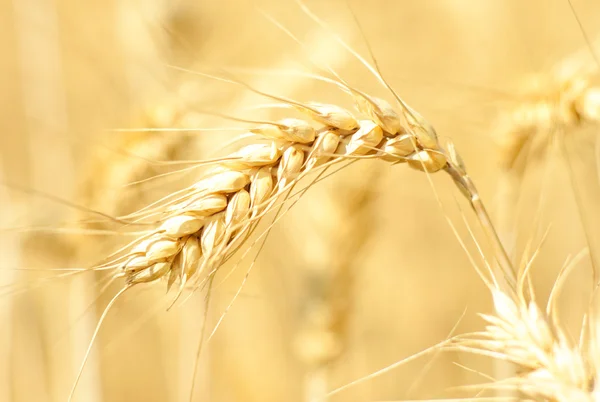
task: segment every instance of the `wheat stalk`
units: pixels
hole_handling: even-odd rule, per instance
[[[321,207],[303,211],[294,221],[293,226],[302,231],[305,240],[298,251],[302,257],[300,263],[303,282],[301,304],[300,327],[294,338],[294,350],[296,358],[302,363],[306,370],[305,393],[306,401],[322,401],[327,392],[331,369],[348,348],[348,324],[351,319],[356,290],[356,277],[360,264],[360,257],[373,233],[373,218],[375,194],[375,188],[380,171],[378,169],[359,179],[353,177],[338,184],[334,188],[318,198]]]
[[[0,332],[0,336],[2,347],[0,354],[3,358],[0,367],[0,382],[2,390],[1,396],[4,400],[8,400],[12,399],[14,391],[11,379],[11,363],[10,352],[13,347],[14,317],[14,309],[11,297],[9,300],[3,304],[0,310],[0,317],[4,323],[2,332]],[[21,259],[21,240],[18,235],[2,234],[0,237],[0,249],[2,257],[1,264],[18,266]],[[2,207],[2,212],[0,215],[0,222],[10,221],[12,215],[16,214],[16,210],[8,193],[4,188],[0,188],[0,204]],[[12,283],[17,276],[13,271],[3,272],[0,281],[3,285],[7,283]],[[4,176],[3,170],[0,170],[0,178]]]

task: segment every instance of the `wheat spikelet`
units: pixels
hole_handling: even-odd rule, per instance
[[[570,157],[565,151],[567,143],[585,144],[583,128],[598,127],[600,106],[598,80],[598,65],[594,55],[593,44],[589,42],[589,46],[564,58],[551,69],[527,81],[519,98],[520,102],[501,117],[495,130],[498,147],[500,178],[497,187],[497,204],[496,227],[510,258],[516,261],[518,244],[517,223],[517,207],[527,174],[533,166],[542,162],[548,163],[556,150],[562,151],[571,183],[590,250],[594,248],[593,226],[582,210],[581,199],[576,188]],[[542,365],[548,373],[532,368],[518,388],[530,396],[546,397],[552,400],[585,400],[570,391],[572,387],[564,371],[579,371],[578,362],[586,358],[585,352],[569,345],[559,325],[540,312],[535,300],[527,300],[523,294],[509,296],[496,289],[491,289],[498,316],[505,326],[500,328],[493,328],[499,322],[493,321],[486,334],[489,338],[485,348],[501,359],[496,362],[497,375],[515,376],[514,368],[507,366],[506,361],[516,363],[519,368],[528,362],[519,362],[517,355],[527,349],[519,351],[515,349],[529,346],[529,350],[547,350],[546,365]],[[543,340],[528,332],[548,332],[548,338]],[[573,368],[566,363],[561,368],[559,360],[564,357],[573,360]],[[598,281],[598,273],[591,250],[594,281]],[[526,332],[507,334],[510,329],[527,328]],[[543,395],[544,388],[551,388],[555,386],[559,389],[549,391],[550,395]],[[574,388],[579,390],[587,388],[580,382]],[[511,317],[502,314],[509,309],[513,312]],[[538,384],[532,380],[541,373]],[[540,208],[544,198],[542,193],[539,198]],[[513,349],[511,344],[521,342]]]
[[[515,217],[512,208],[517,202],[520,187],[529,168],[539,162],[547,160],[549,153],[557,148],[564,151],[565,142],[575,136],[582,137],[580,129],[591,126],[596,128],[600,121],[600,88],[598,84],[598,67],[592,55],[593,49],[586,48],[566,57],[549,71],[526,80],[519,96],[520,101],[510,110],[502,114],[495,125],[494,134],[498,147],[499,163],[502,174],[498,189],[499,203],[498,223],[506,245],[512,253],[516,239],[511,233]],[[582,143],[583,137],[575,141]]]
[[[574,176],[573,159],[567,151],[567,144],[584,144],[587,140],[584,129],[589,127],[596,128],[600,122],[600,88],[598,84],[598,65],[594,53],[593,46],[598,43],[597,39],[587,47],[564,58],[551,69],[526,81],[519,97],[519,102],[512,109],[502,114],[494,129],[498,150],[500,174],[496,192],[497,202],[496,225],[502,241],[511,259],[516,260],[517,244],[517,207],[527,174],[533,166],[539,163],[552,161],[553,151],[561,151],[560,156],[564,157],[572,188],[590,249],[595,241],[593,225],[589,223],[592,219],[583,211],[581,189],[577,189],[577,180]],[[573,156],[580,164],[583,160],[582,154]],[[595,281],[599,280],[597,271],[595,273]]]
[[[493,389],[518,390],[531,398],[556,402],[577,401],[600,401],[600,390],[598,386],[600,364],[598,349],[600,345],[597,299],[591,303],[589,312],[584,320],[579,343],[574,342],[562,326],[556,310],[556,297],[564,279],[564,274],[556,282],[546,308],[542,309],[535,297],[531,285],[527,286],[526,272],[520,279],[517,295],[509,295],[496,287],[488,283],[494,303],[494,314],[481,314],[487,325],[484,331],[473,334],[460,336],[454,343],[459,349],[484,355],[516,365],[517,373],[513,376],[488,385]],[[570,267],[565,267],[563,273],[574,266],[572,262]]]
[[[80,203],[94,209],[103,210],[112,215],[119,215],[128,213],[142,207],[156,191],[143,185],[144,181],[164,171],[157,161],[180,160],[191,145],[190,136],[167,136],[154,133],[132,131],[134,132],[120,132],[110,138],[108,149],[95,152],[91,155],[82,179],[83,183],[79,190]],[[134,125],[158,129],[169,127],[179,127],[186,118],[185,111],[173,104],[163,103],[142,112],[140,117],[134,119]],[[93,225],[87,223],[87,227],[107,227],[106,222],[100,222]],[[141,183],[134,186],[130,183]],[[83,221],[84,217],[77,219]]]
[[[573,340],[561,323],[557,312],[556,299],[565,277],[564,272],[575,266],[572,260],[556,281],[546,308],[542,308],[535,296],[529,277],[528,267],[521,272],[515,293],[509,294],[484,279],[492,295],[495,314],[481,314],[487,325],[484,331],[460,337],[458,348],[498,359],[496,369],[510,363],[513,367],[501,370],[509,377],[489,384],[490,389],[518,391],[528,398],[550,401],[600,401],[598,347],[599,343],[597,297],[593,294],[589,310],[584,319],[579,342]],[[535,163],[547,161],[555,147],[563,151],[566,140],[584,143],[583,138],[570,138],[581,135],[581,128],[598,126],[600,114],[600,90],[597,84],[597,66],[594,60],[590,60],[590,49],[586,48],[564,59],[551,71],[538,78],[532,88],[527,89],[522,102],[502,118],[498,131],[501,178],[498,189],[500,208],[497,227],[512,258],[516,258],[515,209],[525,175]],[[597,284],[598,274],[594,268],[593,282]],[[595,245],[586,233],[590,249]]]
[[[585,66],[573,65],[573,60],[566,60],[559,64],[554,70],[538,78],[531,89],[527,89],[522,97],[524,101],[519,104],[511,111],[504,115],[497,131],[500,151],[500,163],[502,168],[522,174],[528,164],[541,159],[546,152],[546,148],[556,140],[555,135],[572,132],[579,127],[600,122],[600,88],[595,84],[594,79],[596,66],[594,64]]]

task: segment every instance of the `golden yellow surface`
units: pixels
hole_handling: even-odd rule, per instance
[[[87,274],[44,280],[61,274],[56,268],[92,265],[125,240],[115,236],[76,235],[13,230],[17,227],[71,227],[64,222],[99,218],[50,198],[55,197],[110,214],[124,214],[176,188],[199,173],[126,188],[126,182],[165,172],[165,167],[150,167],[134,155],[148,153],[154,159],[198,159],[215,155],[226,133],[185,134],[130,134],[112,129],[167,124],[172,114],[205,127],[231,127],[233,123],[194,112],[208,109],[250,118],[258,99],[240,87],[177,71],[169,64],[221,74],[224,67],[261,90],[303,101],[335,102],[350,108],[352,100],[332,86],[276,73],[288,69],[311,68],[307,53],[332,67],[351,84],[372,95],[394,99],[358,61],[331,38],[334,31],[369,60],[365,40],[369,43],[386,79],[398,93],[435,126],[440,137],[453,139],[493,216],[498,207],[497,120],[524,97],[520,94],[532,74],[544,74],[574,51],[587,48],[584,36],[566,0],[512,0],[350,1],[365,34],[364,40],[344,1],[307,2],[332,30],[322,30],[292,1],[265,1],[1,0],[0,5],[0,168],[4,183],[0,203],[0,239],[0,401],[66,401],[96,322],[121,282],[103,289],[105,275]],[[445,220],[445,213],[455,222],[471,253],[477,253],[460,216],[465,215],[488,252],[468,205],[443,173],[430,177],[445,209],[440,208],[427,176],[404,165],[392,165],[379,161],[362,161],[314,186],[288,214],[275,225],[239,298],[201,355],[194,401],[303,401],[307,398],[307,367],[301,362],[302,348],[323,346],[300,341],[318,270],[308,265],[316,252],[335,259],[336,250],[307,247],[308,239],[336,237],[335,228],[363,213],[370,217],[355,230],[368,232],[353,261],[346,296],[349,306],[344,329],[345,346],[328,370],[327,389],[334,389],[439,343],[450,334],[478,330],[483,324],[476,314],[490,311],[490,297]],[[203,317],[204,296],[201,291],[166,312],[171,299],[163,282],[128,292],[108,314],[75,396],[75,401],[187,401]],[[564,261],[587,245],[567,172],[560,154],[555,154],[546,171],[541,164],[527,178],[520,205],[518,250],[522,252],[530,240],[534,249],[549,229],[532,272],[542,305]],[[423,357],[331,397],[336,402],[447,398],[476,394],[476,390],[458,391],[457,387],[490,381],[482,374],[502,376],[491,360],[451,351]],[[591,265],[585,259],[566,283],[561,300],[567,325],[576,335],[586,301]],[[251,253],[226,281],[217,280],[206,323],[211,330],[236,292],[255,253]],[[590,0],[572,1],[586,33],[593,39],[599,35],[600,4]],[[593,151],[576,153],[578,185],[588,189],[597,187]],[[343,190],[349,193],[336,201],[341,204],[368,190],[369,205],[357,212],[329,201]],[[582,206],[592,230],[599,203],[590,190]],[[296,34],[305,50],[268,21],[261,9]],[[345,248],[342,237],[325,246]],[[364,233],[348,232],[348,242]],[[542,187],[544,207],[537,208]]]

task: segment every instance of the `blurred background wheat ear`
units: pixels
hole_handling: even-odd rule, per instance
[[[330,87],[282,73],[310,65],[306,52],[260,14],[262,9],[298,36],[317,62],[326,62],[353,85],[374,96],[389,97],[372,76],[328,34],[303,15],[294,1],[98,1],[9,0],[0,2],[0,98],[0,178],[0,264],[0,401],[65,401],[98,318],[120,285],[108,283],[103,272],[70,276],[59,268],[90,266],[125,241],[118,236],[99,235],[116,227],[90,210],[116,215],[127,214],[195,180],[195,170],[150,181],[146,179],[174,170],[159,161],[194,160],[211,157],[231,136],[225,133],[114,131],[120,128],[230,127],[232,123],[199,113],[206,108],[237,116],[258,103],[255,95],[236,86],[187,74],[169,67],[228,69],[256,88],[301,101],[332,102],[348,108],[352,102]],[[444,340],[459,321],[457,332],[476,331],[485,325],[476,315],[492,309],[492,300],[446,222],[444,214],[456,222],[471,221],[469,210],[456,208],[455,191],[447,180],[431,177],[446,212],[440,209],[424,174],[375,161],[363,161],[316,185],[274,228],[243,291],[199,361],[195,401],[241,401],[319,400],[324,394]],[[593,259],[597,253],[598,193],[596,140],[597,126],[581,117],[593,115],[594,109],[571,109],[598,82],[593,54],[600,4],[590,1],[568,1],[467,1],[397,2],[380,0],[368,3],[350,2],[383,72],[394,89],[433,124],[441,136],[453,139],[489,206],[516,262],[527,258],[544,238],[532,271],[538,300],[544,304],[564,262],[588,247]],[[187,401],[205,307],[202,293],[169,310],[161,285],[132,291],[109,313],[79,386],[76,401]],[[476,395],[476,390],[456,391],[458,387],[489,381],[482,373],[501,376],[503,369],[488,359],[452,351],[423,358],[333,396],[332,401],[423,399]],[[577,334],[590,299],[591,263],[585,258],[563,283],[559,304],[566,333]],[[307,2],[337,33],[364,55],[369,54],[345,1]],[[207,314],[208,327],[213,327],[239,287],[247,262],[216,287]],[[585,66],[565,78],[557,67],[574,57]],[[593,43],[588,47],[576,16]],[[90,235],[56,228],[86,229]]]

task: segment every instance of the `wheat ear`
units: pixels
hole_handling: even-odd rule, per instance
[[[599,376],[600,364],[600,323],[597,306],[597,296],[590,305],[590,310],[584,319],[581,336],[579,343],[574,343],[561,325],[556,308],[557,298],[567,273],[581,260],[586,253],[582,253],[564,267],[555,285],[545,309],[540,306],[531,287],[527,270],[519,278],[517,294],[511,295],[488,283],[494,303],[494,314],[482,314],[487,325],[484,331],[459,337],[455,342],[455,346],[462,350],[476,353],[514,364],[518,370],[518,374],[488,385],[493,389],[518,390],[536,400],[544,400],[556,402],[594,402],[600,400]]]
[[[129,285],[153,281],[167,275],[169,288],[176,280],[182,286],[199,271],[211,274],[244,239],[251,227],[268,211],[273,208],[275,201],[286,194],[304,177],[316,170],[351,159],[376,158],[394,162],[407,162],[412,167],[429,172],[445,169],[468,196],[473,206],[484,222],[489,219],[477,192],[453,148],[448,152],[439,147],[434,131],[421,124],[411,123],[410,117],[418,116],[412,109],[409,114],[398,114],[383,100],[362,97],[358,109],[368,118],[357,118],[337,106],[316,104],[307,104],[302,111],[312,117],[312,121],[289,118],[250,129],[248,138],[253,143],[243,147],[227,157],[196,183],[162,200],[162,202],[118,219],[140,223],[152,218],[157,227],[128,245],[115,258],[98,267],[102,269],[119,268]],[[321,123],[321,127],[315,128],[315,123]]]
[[[241,247],[254,230],[260,219],[275,208],[278,200],[285,201],[303,178],[341,163],[366,158],[406,164],[427,174],[443,170],[447,172],[470,202],[495,249],[499,264],[509,292],[514,291],[515,282],[513,269],[478,193],[453,145],[446,149],[442,147],[432,126],[395,93],[397,109],[384,100],[366,94],[350,86],[335,74],[338,81],[331,80],[354,99],[358,114],[335,105],[314,102],[304,103],[273,96],[248,88],[301,113],[302,118],[290,117],[278,121],[236,120],[254,124],[243,137],[249,144],[218,161],[213,161],[214,166],[196,183],[172,194],[132,214],[120,217],[120,221],[150,228],[144,235],[125,246],[94,268],[100,270],[118,270],[115,276],[125,278],[126,287],[117,297],[133,286],[166,278],[168,290],[178,283],[175,301],[188,283],[197,288],[210,285],[219,267]],[[340,39],[340,43],[355,56],[391,91],[380,73]],[[299,0],[305,14],[322,24]],[[85,364],[85,358],[71,393],[72,397]],[[98,331],[89,343],[91,348]]]
[[[577,135],[578,130],[587,126],[597,127],[600,122],[600,88],[595,80],[598,73],[598,67],[588,47],[565,58],[550,71],[523,84],[523,90],[520,96],[521,101],[510,111],[504,114],[496,124],[495,135],[498,145],[501,174],[498,186],[498,227],[506,247],[512,255],[517,241],[515,233],[516,213],[514,209],[518,202],[521,187],[526,173],[534,164],[547,160],[554,147],[564,148],[565,142],[568,138]],[[600,279],[596,272],[596,282]]]
[[[239,248],[260,219],[274,207],[277,200],[285,197],[301,179],[312,173],[344,161],[366,158],[376,158],[396,163],[407,162],[409,166],[429,173],[446,169],[469,196],[475,209],[481,211],[482,204],[456,153],[445,151],[439,144],[434,130],[414,110],[407,108],[397,112],[385,101],[348,89],[357,101],[358,116],[337,106],[317,103],[303,104],[295,102],[291,105],[305,115],[305,119],[289,118],[274,122],[268,122],[250,129],[246,137],[251,143],[226,157],[194,184],[132,214],[120,217],[121,221],[154,226],[146,234],[122,248],[107,261],[94,268],[103,270],[118,269],[116,276],[125,278],[128,287],[167,278],[167,289],[178,283],[177,298],[190,281],[196,287],[206,284],[221,264]]]
[[[293,106],[305,115],[305,119],[289,118],[251,128],[245,137],[251,144],[242,147],[219,162],[196,183],[132,214],[120,217],[121,221],[155,227],[117,252],[104,263],[94,268],[102,270],[119,270],[115,276],[125,278],[126,288],[166,278],[168,291],[176,282],[178,286],[175,301],[180,295],[189,282],[196,288],[210,284],[219,267],[244,243],[262,217],[275,207],[277,200],[288,198],[291,191],[305,176],[342,162],[371,158],[397,163],[405,162],[413,168],[430,173],[442,170],[447,171],[467,197],[497,248],[509,292],[514,288],[512,269],[476,189],[454,147],[442,148],[432,127],[414,110],[407,108],[397,112],[386,101],[348,90],[357,100],[358,116],[337,106],[317,103],[303,104],[295,102]],[[84,359],[78,377],[80,377],[87,359]],[[97,331],[90,342],[90,351]]]

